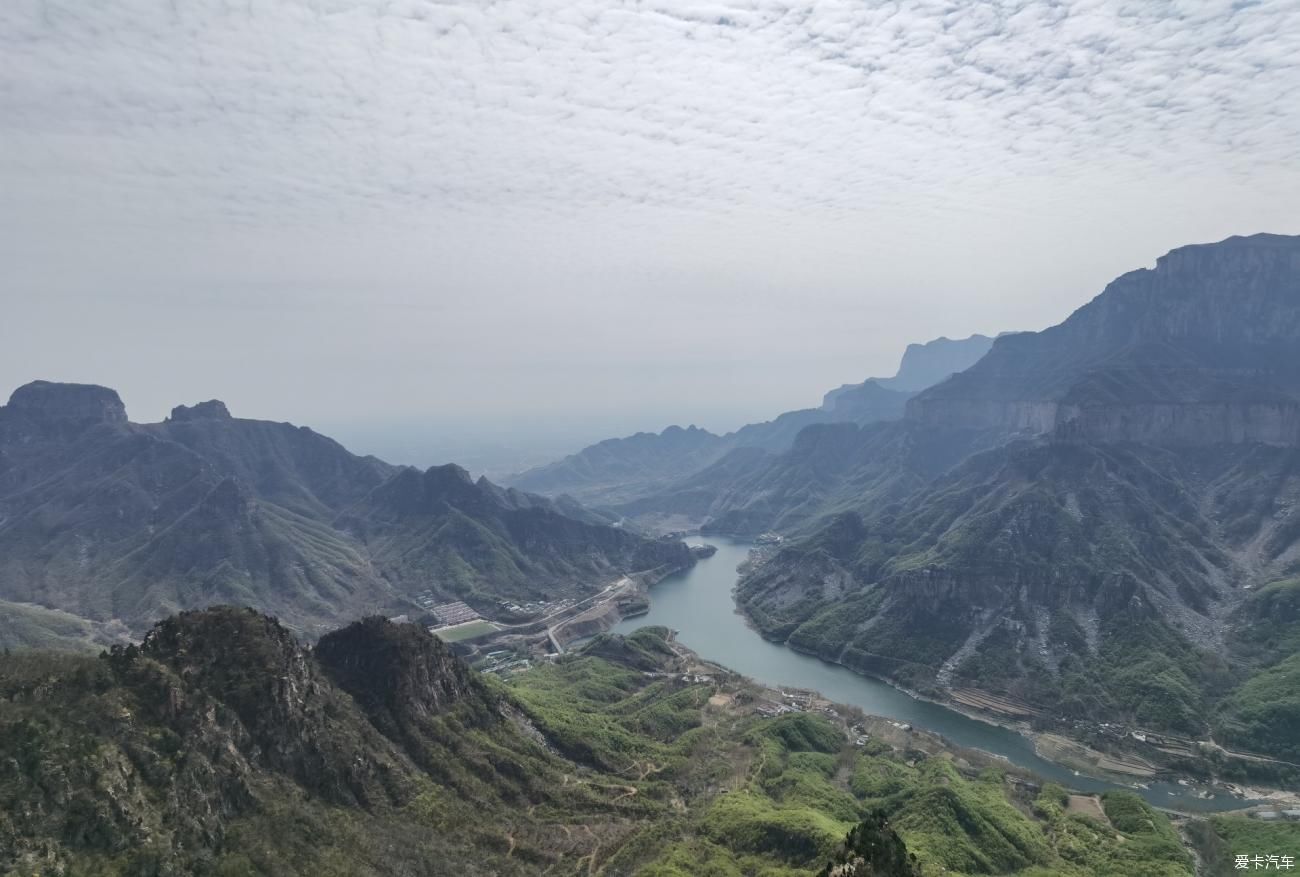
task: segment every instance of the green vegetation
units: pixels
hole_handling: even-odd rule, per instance
[[[436,635],[445,642],[452,643],[473,639],[485,636],[498,630],[497,625],[481,620],[464,624],[451,628],[437,631]]]
[[[583,650],[504,680],[476,675],[423,629],[373,618],[328,635],[309,653],[272,620],[242,609],[183,614],[158,626],[144,643],[97,658],[29,652],[0,659],[0,762],[12,767],[0,775],[0,869],[103,875],[179,873],[202,875],[431,873],[448,860],[464,864],[463,874],[812,875],[835,864],[843,875],[1018,874],[1040,876],[1138,873],[1190,877],[1190,867],[1167,820],[1133,796],[1106,796],[1104,822],[1066,811],[1064,792],[1050,787],[1035,799],[999,765],[972,753],[953,753],[925,734],[851,744],[847,727],[813,712],[763,719],[753,710],[763,691],[716,668],[698,668],[661,627],[595,639]]]
[[[817,877],[915,877],[920,874],[916,856],[908,851],[903,841],[892,828],[883,811],[873,811],[850,831],[840,852],[834,855]]]
[[[1227,747],[1300,762],[1293,726],[1300,722],[1300,677],[1291,658],[1300,652],[1300,579],[1293,572],[1254,592],[1233,618],[1229,650],[1198,647],[1186,631],[1203,633],[1223,582],[1241,577],[1232,555],[1276,518],[1296,462],[1284,450],[1245,446],[1215,451],[1064,442],[1015,441],[968,457],[945,472],[896,494],[883,490],[890,476],[875,470],[854,483],[860,495],[809,528],[742,580],[737,599],[764,634],[807,652],[939,697],[947,686],[977,688],[1037,707],[1042,725],[1106,721],[1201,739],[1212,733]],[[1198,770],[1262,782],[1285,781],[1261,763],[1213,763],[1194,755]],[[1300,535],[1300,524],[1279,524],[1259,550],[1281,559]],[[903,444],[879,448],[897,471],[907,469],[912,453]],[[961,663],[942,669],[965,646]]]
[[[1218,815],[1189,825],[1188,833],[1205,865],[1205,873],[1214,875],[1235,873],[1236,856],[1246,855],[1252,860],[1249,870],[1256,870],[1253,862],[1255,856],[1290,856],[1293,863],[1300,864],[1300,823],[1279,821],[1268,822],[1242,815]],[[1275,865],[1273,871],[1282,870]]]
[[[978,767],[936,750],[936,758],[873,740],[863,747],[849,745],[844,729],[815,714],[797,713],[766,720],[736,709],[716,710],[689,693],[698,687],[594,657],[589,651],[514,677],[510,688],[536,724],[567,754],[622,776],[638,776],[653,767],[641,785],[642,795],[657,804],[677,798],[685,808],[672,810],[672,827],[642,834],[613,860],[648,875],[725,874],[805,874],[839,854],[845,834],[865,819],[886,819],[921,874],[1125,875],[1134,873],[1191,877],[1191,865],[1166,818],[1130,795],[1106,803],[1129,828],[1124,834],[1091,818],[1066,812],[1064,791],[1050,787],[1039,800],[1024,797],[997,766]],[[626,657],[635,667],[650,666],[644,652],[653,649],[642,630],[620,645],[618,636],[597,638],[588,648]],[[664,711],[688,731],[678,734],[647,734],[646,711]],[[914,872],[861,870],[860,874]]]
[[[1222,705],[1216,728],[1221,743],[1230,747],[1236,746],[1245,750],[1272,754],[1287,760],[1300,762],[1300,652],[1252,676],[1231,695]]]
[[[74,652],[95,653],[112,644],[126,641],[127,632],[124,626],[97,623],[66,612],[37,606],[0,600],[0,649],[54,649]]]

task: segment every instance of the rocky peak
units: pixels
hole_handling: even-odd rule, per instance
[[[360,704],[378,728],[391,735],[415,719],[436,716],[460,704],[467,704],[483,718],[490,714],[490,695],[464,663],[457,658],[445,644],[417,625],[394,623],[380,616],[372,616],[326,635],[317,644],[314,655],[326,674]]]
[[[141,653],[171,667],[185,680],[200,687],[211,696],[232,706],[250,731],[287,717],[307,690],[316,687],[304,653],[291,634],[276,619],[247,608],[220,606],[202,610],[183,612],[159,622],[145,637],[140,647]]]
[[[348,715],[345,695],[332,685],[312,656],[275,618],[245,607],[219,606],[183,613],[158,622],[139,647],[114,650],[108,658],[125,680],[139,669],[137,654],[166,666],[175,674],[161,698],[178,734],[193,737],[216,723],[229,729],[229,745],[256,764],[284,773],[310,791],[335,804],[367,806],[406,799],[407,792],[394,770],[393,752],[385,750],[378,730]]]
[[[414,468],[404,468],[374,490],[370,498],[371,504],[385,515],[403,516],[426,514],[436,511],[445,503],[460,507],[466,504],[477,505],[492,502],[491,498],[478,487],[465,469],[453,464],[432,467],[423,472]]]
[[[95,385],[34,381],[18,388],[12,394],[6,407],[10,412],[20,414],[32,421],[44,424],[72,425],[87,425],[97,423],[127,423],[127,416],[125,408],[117,392],[108,388]]]
[[[939,383],[952,374],[963,371],[971,366],[987,353],[994,343],[994,338],[977,334],[964,339],[950,339],[944,336],[925,343],[911,343],[906,348],[895,377],[877,380],[880,386],[897,391],[916,392]]]
[[[173,408],[168,420],[172,422],[182,422],[204,420],[230,420],[232,417],[227,407],[222,401],[213,399],[190,406],[180,405]]]

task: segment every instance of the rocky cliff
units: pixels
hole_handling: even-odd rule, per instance
[[[1158,260],[1154,268],[1126,273],[1058,326],[1036,333],[1022,333],[998,338],[988,355],[966,371],[920,394],[908,403],[908,418],[928,427],[998,428],[1008,433],[1053,434],[1072,439],[1200,444],[1259,441],[1276,444],[1300,443],[1300,237],[1257,235],[1177,249]]]

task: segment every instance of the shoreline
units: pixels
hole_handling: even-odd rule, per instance
[[[1159,770],[1150,777],[1140,777],[1119,772],[1111,773],[1086,763],[1081,764],[1059,759],[1043,751],[1040,742],[1041,737],[1054,735],[1086,750],[1095,751],[1085,743],[1061,732],[1037,732],[1026,722],[997,717],[955,701],[919,693],[884,677],[862,671],[784,641],[778,641],[765,636],[736,598],[743,569],[752,569],[757,562],[751,555],[737,567],[737,582],[731,589],[733,611],[740,616],[747,628],[766,641],[832,666],[840,667],[857,676],[884,684],[914,700],[939,706],[969,719],[1015,733],[1030,744],[1036,756],[1060,768],[1090,779],[1132,789],[1145,789],[1150,781],[1165,781],[1182,785],[1190,783],[1215,789],[1217,793],[1236,800],[1240,805],[1219,812],[1241,812],[1272,804],[1300,804],[1300,792],[1285,789],[1215,780],[1207,783],[1189,774],[1175,771]],[[1173,806],[1160,806],[1167,812],[1196,817],[1198,811],[1186,811]],[[995,753],[988,753],[1021,769],[1033,772],[1031,768],[1024,768]],[[941,737],[941,732],[929,731]]]

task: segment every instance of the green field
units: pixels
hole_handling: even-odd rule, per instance
[[[445,642],[451,643],[478,638],[497,631],[497,625],[482,619],[435,631],[436,635]]]

